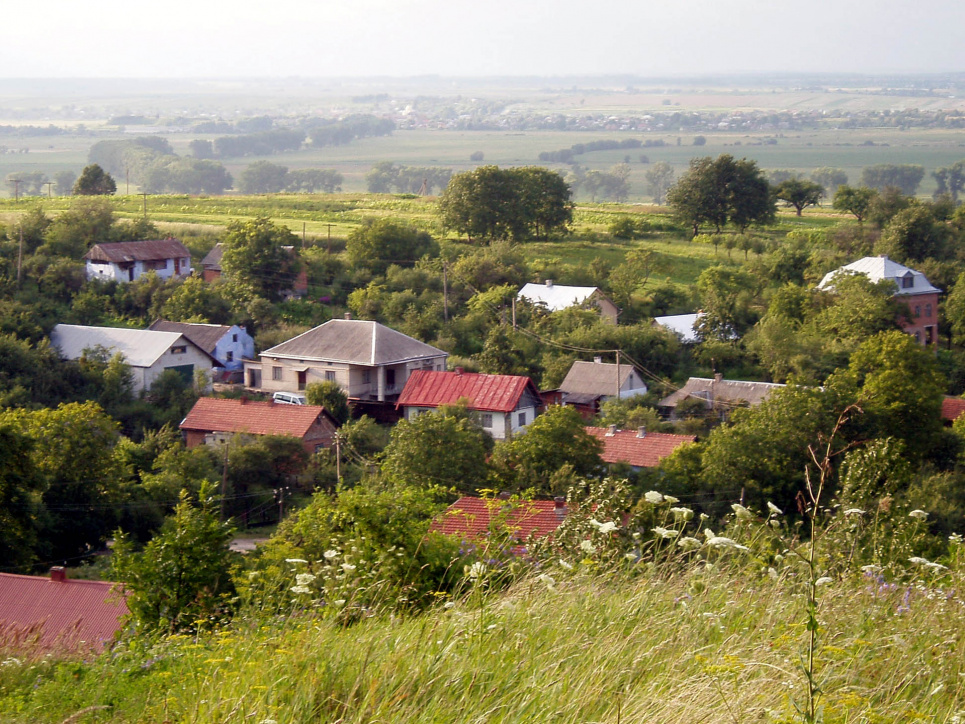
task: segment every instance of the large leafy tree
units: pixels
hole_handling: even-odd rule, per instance
[[[95,163],[87,166],[83,169],[81,174],[75,183],[72,190],[74,195],[113,195],[116,191],[116,184],[113,178],[99,165]]]
[[[945,194],[950,195],[953,201],[957,203],[959,195],[965,187],[965,158],[947,167],[941,167],[932,173],[937,182],[936,197]]]
[[[697,288],[701,301],[703,314],[698,321],[697,328],[704,337],[726,340],[741,336],[756,322],[756,313],[752,306],[757,295],[758,282],[754,277],[746,272],[722,266],[714,266],[703,271],[697,281]]]
[[[797,179],[787,179],[775,188],[775,197],[796,210],[796,215],[801,216],[804,208],[817,205],[824,194],[824,187],[815,182]]]
[[[854,215],[859,223],[863,221],[871,209],[878,195],[877,190],[869,187],[853,187],[845,185],[840,185],[835,192],[832,203],[834,209],[846,212]]]
[[[438,252],[438,245],[428,233],[407,225],[388,219],[368,220],[349,234],[346,245],[346,251],[353,264],[364,266],[382,274],[390,264],[408,264],[413,263],[427,254],[435,256]]]
[[[663,203],[669,189],[673,184],[675,172],[672,166],[663,160],[652,165],[648,170],[645,175],[647,182],[647,189],[653,199],[653,203],[659,205]]]
[[[42,486],[42,478],[35,466],[32,454],[33,441],[9,426],[0,426],[0,566],[6,567],[19,566],[33,562],[36,558],[35,553],[38,537],[39,492]]]
[[[297,238],[287,227],[276,224],[266,217],[258,217],[248,221],[233,221],[227,225],[223,245],[222,268],[228,277],[247,284],[261,296],[271,300],[278,300],[284,290],[291,288],[301,265],[294,251]]]
[[[339,384],[333,380],[326,380],[321,382],[309,384],[306,389],[306,397],[309,404],[323,406],[328,414],[332,416],[339,425],[346,423],[350,416],[350,409],[347,395]]]
[[[903,195],[914,196],[925,174],[925,168],[917,164],[877,164],[863,168],[861,179],[862,185],[882,191],[890,187],[898,188]]]
[[[525,222],[535,239],[547,239],[551,231],[565,229],[572,220],[572,205],[570,201],[571,192],[569,186],[561,175],[542,167],[524,167],[511,170],[518,186],[519,204]]]

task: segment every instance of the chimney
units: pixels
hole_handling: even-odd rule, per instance
[[[511,493],[508,491],[501,491],[498,495],[498,499],[503,500],[509,500],[511,497]]]
[[[247,404],[248,400],[248,396],[244,395],[240,397],[240,404],[243,405]]]
[[[66,569],[62,566],[55,566],[50,568],[50,580],[54,582],[66,582],[67,580]]]
[[[545,285],[548,289],[552,289],[554,283],[552,279],[546,279],[545,281]]]
[[[715,373],[714,376],[714,382],[718,383],[722,381],[723,377],[722,373]]]
[[[608,436],[615,436],[618,430],[618,426],[616,424],[612,424],[608,426],[608,429],[605,435]]]
[[[566,500],[564,496],[555,496],[554,499],[554,513],[559,517],[566,517],[567,511]]]
[[[345,312],[344,315],[344,319],[347,320],[351,320],[352,318],[351,312]]]
[[[464,368],[460,366],[457,366],[454,371],[459,376],[461,376],[464,372]]]
[[[640,426],[639,428],[638,426],[638,431],[636,437],[639,438],[645,438],[646,436],[646,427],[644,426]]]
[[[602,364],[602,357],[600,356],[595,356],[593,360],[595,364]]]

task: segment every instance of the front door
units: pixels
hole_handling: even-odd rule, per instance
[[[304,390],[306,387],[307,375],[307,371],[297,371],[297,378],[298,390]]]

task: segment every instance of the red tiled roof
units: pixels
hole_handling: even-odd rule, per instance
[[[513,502],[496,499],[485,499],[467,496],[459,499],[432,523],[430,530],[453,536],[459,536],[468,540],[481,538],[488,534],[494,525],[513,532],[516,539],[523,540],[530,536],[543,537],[555,531],[565,517],[565,507],[558,514],[555,502],[546,500]]]
[[[180,425],[181,430],[189,430],[266,435],[284,435],[303,438],[321,414],[327,414],[322,406],[277,404],[272,401],[253,401],[241,399],[202,397],[195,404]]]
[[[435,407],[452,404],[463,398],[469,399],[469,409],[499,412],[512,412],[528,386],[536,400],[540,399],[539,394],[529,377],[521,376],[423,370],[416,370],[411,373],[399,398],[397,406]]]
[[[124,597],[115,591],[116,584],[102,581],[74,580],[52,580],[48,577],[7,574],[0,574],[0,627],[9,628],[28,634],[33,627],[39,626],[39,646],[44,649],[60,648],[71,651],[88,648],[101,649],[121,627],[121,619],[128,611]]]
[[[949,397],[945,396],[942,402],[941,416],[943,420],[950,421],[954,421],[965,412],[965,399],[956,397]]]
[[[599,440],[603,444],[602,460],[607,463],[627,463],[635,467],[655,467],[662,458],[669,456],[678,446],[696,441],[696,436],[647,432],[643,438],[639,437],[637,431],[625,430],[617,430],[613,435],[608,435],[609,429],[598,427],[586,427],[586,432]]]

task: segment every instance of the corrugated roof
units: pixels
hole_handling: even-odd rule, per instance
[[[149,330],[155,331],[176,332],[182,334],[207,353],[213,355],[218,342],[231,330],[230,326],[207,324],[174,322],[158,319],[150,325]]]
[[[387,365],[428,358],[447,357],[447,353],[374,321],[334,319],[263,352],[262,355],[309,361],[329,361],[368,366]]]
[[[586,432],[599,440],[603,444],[602,460],[607,463],[626,463],[635,467],[655,467],[661,459],[665,458],[681,445],[695,442],[696,436],[647,432],[644,437],[639,437],[639,431],[627,430],[618,430],[611,434],[608,428],[594,427],[586,427]]]
[[[176,258],[190,258],[190,251],[178,240],[173,238],[169,239],[107,243],[96,244],[85,254],[84,258],[94,261],[111,262],[115,263],[137,261],[152,261]]]
[[[146,330],[59,324],[51,331],[51,341],[67,359],[80,359],[84,350],[98,346],[123,354],[127,364],[136,367],[150,367],[172,346],[181,342],[194,345],[180,333]]]
[[[71,580],[56,581],[43,577],[8,574],[0,574],[0,624],[13,626],[22,631],[40,626],[39,644],[44,649],[62,648],[70,650],[77,648],[101,649],[121,627],[121,620],[128,612],[125,600],[116,590],[116,584],[101,581]]]
[[[682,388],[660,401],[657,405],[667,407],[674,407],[682,400],[688,397],[697,397],[707,401],[728,404],[746,403],[752,406],[758,405],[777,389],[786,387],[782,384],[759,382],[701,378],[691,377]]]
[[[669,329],[680,336],[683,342],[692,343],[697,341],[697,334],[695,326],[697,322],[704,313],[699,313],[672,315],[655,317],[654,322],[659,325]]]
[[[896,295],[914,295],[941,292],[938,288],[934,287],[921,272],[916,271],[891,260],[886,255],[865,257],[826,274],[818,285],[818,289],[833,289],[833,281],[836,274],[851,272],[865,275],[873,282],[878,282],[886,279],[892,281],[896,286]],[[911,287],[904,287],[899,279],[911,274],[912,283]]]
[[[495,526],[501,531],[511,531],[517,540],[524,540],[530,536],[543,537],[553,532],[565,518],[565,507],[558,513],[555,502],[546,500],[513,502],[496,499],[487,499],[468,496],[459,499],[432,523],[430,530],[452,536],[458,536],[468,540],[480,539],[488,535]]]
[[[617,365],[611,363],[575,361],[558,389],[568,394],[606,396],[616,396],[617,388]],[[619,371],[619,384],[621,388],[635,369],[631,364],[621,364]],[[646,387],[638,370],[636,375],[640,380],[640,387]]]
[[[462,398],[469,399],[469,409],[485,411],[510,412],[516,408],[525,390],[529,387],[534,397],[538,400],[539,394],[529,377],[522,376],[451,372],[424,370],[416,370],[411,373],[399,398],[397,406],[435,407],[454,404]]]
[[[272,401],[256,401],[202,397],[194,405],[180,425],[180,429],[209,432],[246,433],[260,435],[286,435],[302,439],[319,417],[329,415],[322,406],[277,404]]]
[[[584,303],[595,293],[603,293],[596,287],[568,286],[564,285],[527,283],[517,294],[517,298],[525,298],[536,304],[544,304],[551,311],[558,311],[566,308]]]
[[[957,397],[949,397],[947,396],[943,398],[941,413],[942,419],[946,421],[954,421],[965,412],[965,399]]]

